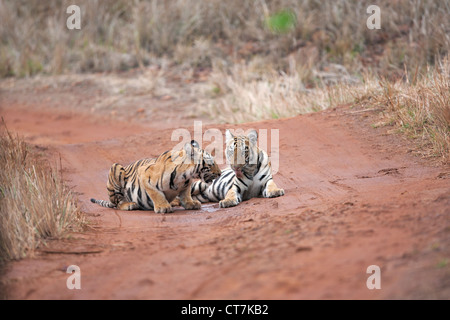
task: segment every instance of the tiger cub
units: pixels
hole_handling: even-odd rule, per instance
[[[216,178],[220,176],[221,172],[213,157],[208,153],[200,148],[196,141],[192,139],[191,143],[186,143],[181,151],[166,151],[156,158],[152,159],[143,159],[124,167],[117,163],[112,165],[108,176],[107,187],[110,201],[91,199],[91,201],[105,207],[123,210],[153,210],[157,213],[165,213],[174,212],[170,203],[177,195],[183,207],[188,210],[201,208],[201,203],[197,200],[193,200],[191,196],[191,184],[194,179],[202,179],[206,183],[210,183]]]
[[[284,195],[284,190],[277,187],[272,177],[271,164],[267,154],[265,151],[257,147],[257,134],[256,130],[252,130],[247,136],[243,135],[234,135],[228,130],[226,130],[226,157],[230,167],[223,170],[222,175],[210,184],[203,181],[196,181],[192,184],[192,188],[191,192],[193,197],[201,202],[215,202],[219,201],[219,206],[223,208],[232,207],[237,205],[241,202],[261,195],[266,198],[276,197]]]

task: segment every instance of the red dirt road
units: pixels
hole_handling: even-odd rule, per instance
[[[18,132],[54,159],[62,158],[64,177],[78,194],[82,210],[87,214],[91,226],[85,232],[73,234],[68,240],[51,240],[32,257],[10,263],[1,278],[5,297],[11,299],[411,299],[450,299],[450,169],[422,159],[408,152],[411,143],[398,136],[385,134],[387,129],[370,127],[371,117],[366,113],[355,113],[347,107],[298,117],[233,126],[207,126],[221,129],[234,128],[279,129],[280,170],[274,177],[277,184],[285,189],[286,195],[275,199],[254,198],[234,208],[219,209],[217,204],[204,204],[201,211],[184,211],[181,207],[172,214],[160,215],[147,211],[124,212],[99,207],[89,202],[90,197],[107,199],[105,183],[110,165],[115,162],[126,164],[139,158],[155,156],[175,145],[170,140],[172,129],[157,130],[157,124],[142,125],[71,114],[54,115],[53,111],[37,108],[24,110],[3,105],[1,112],[10,130]],[[65,271],[70,264],[81,268],[81,290],[68,290],[65,284],[69,275]],[[368,290],[366,268],[374,264],[381,268],[381,289]]]

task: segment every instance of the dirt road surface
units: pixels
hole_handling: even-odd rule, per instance
[[[265,121],[234,126],[209,124],[202,129],[217,128],[224,133],[227,128],[279,129],[279,171],[273,178],[286,192],[285,196],[273,199],[254,198],[233,208],[219,209],[217,204],[205,204],[200,211],[189,211],[179,208],[172,214],[161,215],[144,211],[124,212],[103,208],[89,202],[89,198],[107,199],[105,184],[109,168],[115,162],[126,164],[144,157],[153,157],[172,147],[171,134],[182,123],[174,121],[172,128],[158,129],[158,123],[106,118],[86,112],[49,108],[37,100],[26,106],[12,102],[11,97],[4,97],[0,111],[10,130],[25,136],[26,140],[56,163],[61,159],[64,177],[77,193],[81,208],[86,214],[90,223],[86,231],[73,234],[66,240],[50,240],[31,257],[9,263],[2,275],[3,296],[10,299],[436,299],[450,299],[450,168],[414,155],[410,151],[413,143],[398,135],[386,133],[389,128],[372,128],[373,112],[358,112],[346,106],[332,110],[286,119]],[[68,265],[78,265],[81,271],[81,290],[69,290],[66,286]],[[381,268],[381,289],[369,290],[366,283],[370,275],[366,270],[371,264]]]

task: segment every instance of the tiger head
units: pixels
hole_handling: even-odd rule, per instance
[[[201,149],[197,141],[193,140],[189,143],[185,143],[184,149],[191,160],[197,165],[199,165],[198,169],[199,175],[195,178],[199,178],[206,183],[210,183],[221,175],[221,171],[215,160],[213,156],[205,150]]]
[[[246,135],[234,135],[228,130],[226,130],[226,158],[231,168],[235,173],[238,178],[242,178],[244,175],[249,178],[253,177],[254,174],[257,169],[258,150],[257,145],[257,140],[258,136],[256,130],[252,130]]]

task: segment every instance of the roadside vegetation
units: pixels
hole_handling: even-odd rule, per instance
[[[219,61],[228,65],[243,61],[255,64],[255,57],[263,70],[291,73],[295,70],[306,87],[313,87],[322,81],[335,83],[348,73],[358,77],[369,71],[394,79],[403,74],[405,67],[422,73],[429,64],[434,64],[437,55],[448,52],[450,34],[448,17],[450,12],[449,2],[412,0],[391,1],[383,0],[376,3],[380,8],[381,30],[368,29],[366,23],[368,16],[367,9],[373,2],[352,0],[323,1],[311,0],[280,0],[268,1],[210,0],[206,2],[194,0],[143,1],[109,0],[96,1],[84,0],[76,1],[81,10],[81,30],[68,30],[65,23],[69,15],[65,9],[74,2],[69,0],[27,1],[0,0],[0,76],[27,76],[39,73],[52,74],[75,72],[119,71],[134,67],[152,65],[157,58],[166,57],[172,62],[187,68],[202,67],[211,67]],[[332,64],[341,65],[339,69],[328,70]],[[320,72],[329,74],[328,79],[324,79]]]
[[[0,239],[0,263],[14,259],[19,259],[31,254],[39,245],[44,244],[46,240],[64,237],[68,235],[70,231],[78,230],[85,225],[85,221],[77,206],[76,198],[69,188],[65,185],[58,170],[51,167],[46,160],[39,156],[20,137],[12,135],[7,129],[3,122],[0,129]]]
[[[66,29],[67,7],[73,3],[67,0],[27,1],[0,0],[0,76],[22,78],[36,75],[87,74],[140,70],[132,85],[117,90],[120,94],[134,92],[130,86],[136,86],[139,93],[148,92],[157,95],[179,96],[178,100],[196,100],[194,111],[220,122],[240,123],[265,119],[273,119],[322,110],[342,104],[363,104],[381,111],[384,125],[393,125],[419,141],[424,154],[441,157],[445,163],[449,159],[449,95],[450,3],[446,1],[401,0],[397,1],[380,0],[376,3],[380,7],[381,30],[367,29],[368,8],[372,1],[262,0],[251,1],[229,0],[140,1],[110,0],[95,1],[81,0],[76,3],[81,9],[81,30]],[[171,92],[170,82],[176,79],[191,88],[187,91],[175,86]],[[190,77],[202,74],[201,81],[188,82]]]
[[[373,124],[374,127],[383,126],[393,126],[396,130],[405,134],[416,141],[418,145],[418,153],[428,157],[436,157],[441,159],[443,163],[450,163],[450,65],[449,56],[442,61],[429,69],[425,74],[419,76],[415,74],[406,74],[406,80],[390,81],[386,79],[377,79],[377,85],[359,95],[355,95],[354,104],[362,105],[368,108],[374,108],[380,115],[380,121]]]

